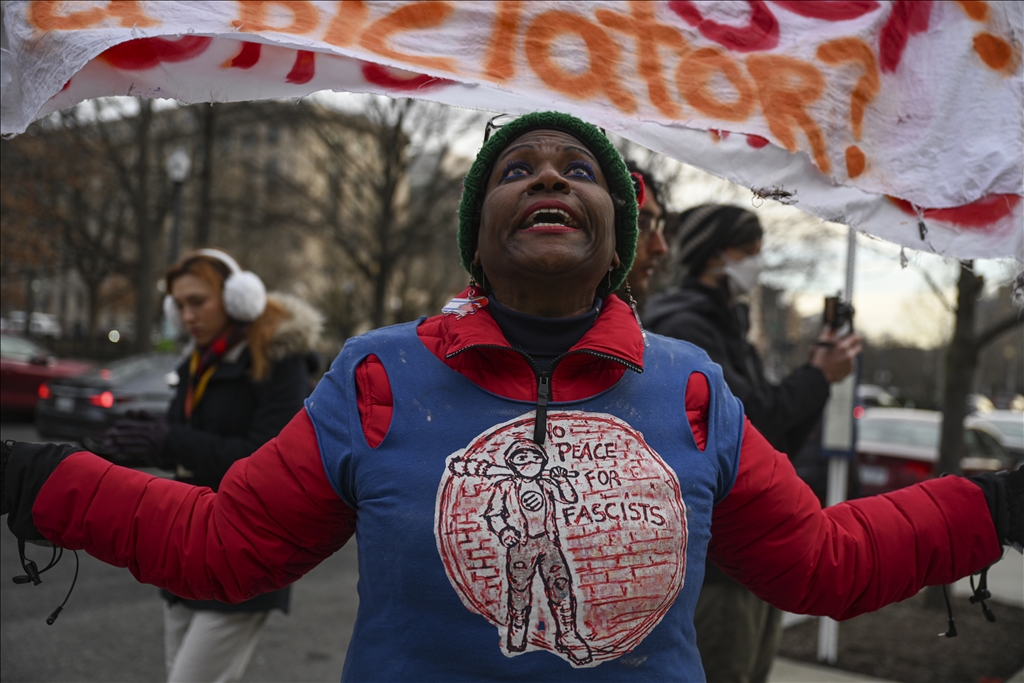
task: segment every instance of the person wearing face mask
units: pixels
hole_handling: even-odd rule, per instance
[[[712,360],[721,366],[727,386],[743,403],[745,415],[775,448],[793,458],[818,423],[829,395],[829,385],[846,377],[853,370],[854,360],[861,350],[861,337],[853,334],[838,338],[832,330],[824,331],[807,362],[776,385],[767,381],[759,354],[746,338],[749,327],[748,307],[742,298],[756,287],[762,267],[761,255],[763,231],[756,215],[740,207],[711,204],[695,207],[675,217],[670,264],[676,285],[653,296],[644,309],[643,322],[649,331],[691,342],[706,351]],[[695,615],[697,642],[709,683],[766,681],[781,635],[781,613],[731,579],[709,560]]]

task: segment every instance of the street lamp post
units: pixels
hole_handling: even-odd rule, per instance
[[[181,244],[181,215],[182,187],[190,171],[191,165],[191,160],[184,147],[179,146],[167,157],[166,164],[167,173],[173,184],[173,194],[172,199],[173,205],[172,228],[169,260],[170,264],[176,263],[179,257]]]
[[[168,176],[173,184],[172,204],[173,204],[172,228],[169,253],[169,265],[178,262],[181,244],[181,215],[182,187],[191,169],[191,160],[184,147],[178,146],[166,159],[165,166]],[[175,333],[165,315],[163,322],[163,338],[167,344],[173,344]]]

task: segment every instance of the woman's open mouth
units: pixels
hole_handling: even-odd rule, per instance
[[[564,205],[559,202],[540,202],[529,208],[525,218],[521,225],[520,230],[534,232],[565,232],[579,229],[578,221],[572,212]]]

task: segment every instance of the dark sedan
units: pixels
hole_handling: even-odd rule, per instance
[[[44,385],[36,412],[37,428],[43,438],[74,440],[92,448],[100,442],[104,431],[129,411],[146,411],[152,414],[164,414],[173,396],[178,380],[176,370],[181,358],[175,354],[153,353],[134,356],[111,363],[79,377],[57,380]]]
[[[9,334],[0,334],[0,411],[22,412],[30,414],[36,406],[40,387],[46,382],[58,379],[82,374],[92,367],[92,363],[57,358],[54,354],[44,347],[26,338]]]

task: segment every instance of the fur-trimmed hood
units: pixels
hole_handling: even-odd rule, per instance
[[[320,341],[324,325],[324,316],[318,311],[301,299],[292,295],[278,292],[268,293],[268,301],[277,304],[290,314],[288,318],[284,319],[277,325],[267,349],[268,360],[275,362],[292,355],[308,353],[315,350]]]

